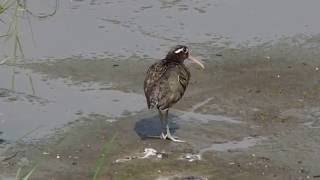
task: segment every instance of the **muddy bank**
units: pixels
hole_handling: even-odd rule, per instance
[[[107,122],[108,117],[101,116],[92,116],[80,118],[75,124],[69,126],[68,131],[57,135],[53,138],[33,144],[19,144],[9,149],[4,155],[9,158],[13,153],[17,152],[16,156],[2,162],[1,169],[7,176],[14,174],[17,166],[24,167],[25,172],[35,164],[39,165],[31,179],[42,179],[47,176],[56,179],[89,179],[93,176],[95,168],[103,147],[116,133],[116,139],[106,154],[107,157],[99,179],[181,179],[191,177],[215,179],[304,179],[317,175],[318,153],[308,148],[318,148],[317,140],[310,140],[301,145],[305,141],[295,136],[298,135],[310,136],[308,128],[289,127],[282,124],[274,124],[279,129],[285,129],[286,133],[266,134],[260,132],[261,128],[246,124],[236,125],[223,122],[193,123],[182,119],[174,121],[180,126],[175,130],[177,135],[189,141],[185,144],[177,144],[149,139],[141,139],[139,133],[143,133],[145,128],[157,128],[147,122],[157,123],[158,119],[150,113],[143,113],[138,116],[131,116],[114,123]],[[152,148],[161,153],[162,157],[154,156],[144,159],[136,158],[144,156],[143,152],[145,148]],[[194,161],[190,160],[193,155],[199,156]]]
[[[57,102],[57,106],[42,104],[42,108],[51,111],[53,107],[62,106],[67,102],[88,97],[95,97],[88,94],[99,94],[92,109],[84,101],[75,101],[78,106],[70,106],[73,114],[83,108],[87,112],[77,114],[66,121],[66,127],[47,138],[39,138],[35,141],[20,141],[6,146],[7,150],[1,154],[0,170],[5,177],[13,177],[18,167],[31,168],[34,163],[38,165],[32,179],[52,178],[57,179],[88,179],[92,177],[103,146],[116,134],[116,138],[110,149],[106,154],[107,158],[103,167],[100,179],[181,179],[186,178],[205,179],[302,179],[317,178],[320,173],[319,158],[320,135],[318,130],[320,114],[319,100],[320,96],[319,55],[315,41],[306,41],[293,45],[286,41],[253,47],[240,47],[236,49],[211,49],[213,53],[205,56],[206,67],[204,71],[191,67],[192,78],[188,89],[182,101],[178,103],[171,112],[172,126],[174,133],[184,139],[189,143],[180,144],[152,139],[145,139],[144,135],[155,135],[159,132],[156,112],[148,111],[143,105],[144,99],[141,88],[146,68],[151,64],[153,60],[134,57],[127,59],[103,59],[99,60],[71,59],[37,62],[19,66],[21,72],[26,70],[39,77],[39,81],[54,84],[58,80],[68,84],[66,92],[76,92],[80,96],[72,98],[64,95],[64,101],[50,101],[64,94],[50,91],[53,95],[46,98],[49,102]],[[106,104],[99,106],[99,99],[111,91],[137,95],[133,97],[139,102],[131,105],[127,98],[113,98],[112,94],[105,99]],[[129,104],[116,114],[112,114],[111,107],[107,105],[112,102],[116,104]],[[142,159],[145,148],[152,148],[161,154]],[[2,99],[13,95],[18,93],[4,90]],[[203,51],[209,51],[208,46],[203,46]],[[90,88],[91,82],[95,83],[94,89]],[[111,85],[106,88],[100,88],[100,86]],[[4,135],[9,132],[1,129]],[[36,96],[44,98],[41,93]],[[127,108],[129,112],[122,112]],[[20,104],[18,99],[15,103]]]

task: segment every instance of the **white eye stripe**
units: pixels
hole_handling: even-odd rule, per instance
[[[181,48],[176,50],[173,52],[177,54],[183,51],[188,52],[188,49],[183,47]]]
[[[175,53],[177,53],[175,54],[179,53],[185,49],[183,48],[179,48],[181,49],[177,49],[177,50],[173,52]]]

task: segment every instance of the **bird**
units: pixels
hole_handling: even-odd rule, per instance
[[[188,59],[199,65],[204,70],[204,65],[200,61],[195,58],[191,56],[190,51],[188,47],[184,45],[177,45],[170,49],[165,58],[158,61],[153,64],[148,68],[144,82],[144,91],[147,103],[148,109],[157,109],[159,114],[161,125],[161,133],[158,137],[165,140],[166,139],[170,140],[174,142],[186,142],[171,134],[169,125],[168,120],[168,113],[170,108],[180,100],[183,96],[189,83],[190,78],[191,74],[187,67],[184,65],[184,61]]]

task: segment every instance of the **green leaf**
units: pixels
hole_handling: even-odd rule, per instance
[[[29,170],[29,174],[28,172],[23,178],[22,176],[21,180],[28,180],[37,167],[38,166],[34,166],[30,172]]]
[[[18,180],[21,172],[21,168],[20,168],[17,170],[16,177],[15,179]]]
[[[111,139],[110,141],[105,143],[103,147],[102,152],[99,159],[98,158],[96,169],[95,167],[95,172],[93,177],[92,180],[96,180],[97,179],[104,164],[106,157],[107,152],[109,151],[111,147],[110,147],[113,143],[117,135],[117,132]]]

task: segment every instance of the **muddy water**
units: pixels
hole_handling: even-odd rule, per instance
[[[113,144],[101,173],[101,179],[301,179],[319,178],[319,138],[320,58],[319,39],[320,25],[317,20],[319,14],[317,1],[260,1],[246,0],[239,2],[234,0],[216,1],[110,1],[78,1],[60,1],[58,13],[54,17],[40,21],[33,20],[34,44],[29,36],[24,36],[24,47],[27,63],[2,65],[0,69],[0,178],[13,178],[18,167],[29,169],[35,164],[39,164],[33,179],[90,179],[104,144],[117,134],[116,140]],[[141,87],[146,69],[152,62],[164,55],[168,48],[178,43],[187,43],[196,56],[201,56],[206,64],[206,70],[202,71],[189,65],[192,75],[190,85],[182,101],[170,111],[172,132],[187,141],[184,145],[152,139],[145,139],[145,135],[157,135],[160,131],[157,113],[147,110]],[[34,1],[29,6],[39,13],[54,6],[52,2]],[[154,156],[144,159],[139,159],[145,148],[151,148],[162,154],[161,158]],[[122,163],[115,163],[119,159],[130,159]],[[29,33],[26,25],[23,35]],[[8,52],[0,52],[3,57]]]
[[[210,42],[210,47],[224,47],[241,43],[252,45],[269,40],[274,40],[284,36],[292,36],[298,34],[305,34],[310,35],[319,33],[320,27],[317,19],[320,14],[317,8],[320,4],[318,1],[282,0],[257,1],[253,0],[244,0],[240,2],[235,0],[224,0],[182,1],[178,0],[174,1],[160,0],[155,1],[137,0],[128,2],[119,0],[115,1],[103,0],[88,1],[78,0],[60,1],[58,5],[59,9],[56,15],[46,20],[31,19],[32,30],[35,36],[31,36],[31,31],[27,21],[22,28],[25,55],[28,59],[51,58],[61,58],[75,56],[97,58],[115,56],[130,56],[134,54],[141,56],[148,56],[156,58],[162,57],[164,52],[170,47],[178,43],[184,43],[188,44]],[[37,14],[43,14],[47,12],[51,12],[55,5],[54,1],[35,0],[28,2],[29,7]],[[0,26],[1,33],[6,31],[5,26]],[[10,19],[6,15],[4,20]],[[201,48],[197,48],[201,53]]]
[[[47,78],[37,74],[32,74],[29,70],[15,69],[17,73],[15,75],[14,90],[1,88],[1,102],[0,106],[1,118],[1,124],[0,131],[3,132],[2,137],[8,140],[16,140],[23,136],[30,131],[34,130],[29,137],[35,138],[39,138],[49,134],[51,130],[67,123],[75,120],[78,116],[92,114],[100,114],[113,119],[123,116],[124,113],[131,113],[139,111],[145,108],[144,97],[139,94],[120,92],[122,91],[111,90],[112,84],[103,86],[93,83],[83,83],[78,86],[72,86],[70,80],[64,79],[48,80]],[[0,69],[1,75],[0,81],[9,86],[12,82],[12,68],[4,66]],[[30,76],[34,84],[29,81]]]

